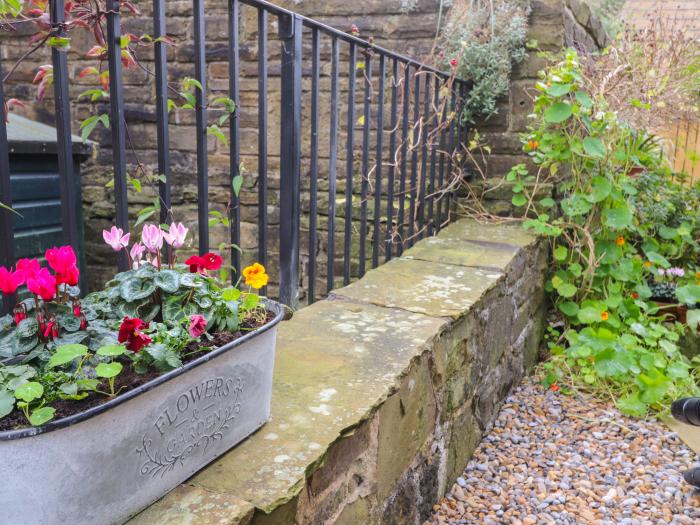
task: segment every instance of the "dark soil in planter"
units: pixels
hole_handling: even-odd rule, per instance
[[[193,341],[186,348],[183,354],[187,354],[182,360],[184,364],[190,362],[214,349],[219,348],[247,334],[252,330],[262,327],[274,318],[274,313],[268,311],[266,320],[260,324],[248,326],[244,325],[237,333],[228,333],[220,332],[213,334],[212,339],[205,341]],[[94,392],[81,400],[57,400],[49,405],[55,409],[54,421],[77,414],[113,399],[108,396]],[[125,366],[123,370],[117,377],[115,381],[115,391],[123,394],[164,374],[157,371],[150,371],[144,374],[137,374],[129,364],[122,361]],[[21,428],[29,426],[23,411],[16,409],[0,420],[0,432]],[[104,392],[109,390],[108,384],[105,379],[100,385],[98,389]]]

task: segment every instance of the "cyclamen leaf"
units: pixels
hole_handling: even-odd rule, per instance
[[[179,288],[180,282],[179,273],[173,270],[162,270],[154,277],[154,282],[157,287],[168,293],[175,293]]]
[[[14,407],[15,398],[10,391],[6,390],[0,390],[0,419],[11,413]]]
[[[121,283],[119,290],[121,297],[128,302],[132,302],[147,298],[152,295],[156,288],[154,280],[148,279],[130,278]]]
[[[30,338],[38,333],[38,323],[35,317],[28,317],[20,322],[16,330],[17,335],[21,338]]]

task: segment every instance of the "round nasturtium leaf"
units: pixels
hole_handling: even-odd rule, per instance
[[[606,150],[605,146],[601,140],[597,138],[593,137],[587,137],[583,139],[583,147],[586,154],[592,157],[597,158],[601,158],[605,157]]]
[[[571,91],[572,85],[570,84],[562,84],[556,83],[547,88],[546,93],[551,96],[555,97],[559,97],[563,96],[567,94]]]
[[[563,297],[568,298],[572,297],[577,293],[577,288],[574,284],[563,282],[557,289],[558,294]]]
[[[15,398],[19,399],[28,403],[35,400],[39,398],[43,395],[44,391],[43,387],[40,383],[36,382],[28,382],[19,386],[14,392]]]
[[[52,367],[59,366],[70,362],[79,357],[85,356],[88,351],[88,347],[81,344],[66,344],[68,345],[63,345],[57,348],[56,352],[52,355],[47,366]]]
[[[33,411],[30,416],[29,419],[30,424],[34,426],[39,426],[46,423],[54,418],[55,413],[55,409],[51,407],[42,407],[38,409]]]
[[[551,106],[545,111],[544,116],[544,120],[549,123],[561,123],[567,120],[572,114],[572,108],[570,104],[563,102],[557,102]]]
[[[117,362],[113,362],[109,363],[102,363],[98,364],[95,368],[95,372],[97,376],[109,379],[115,377],[122,371],[123,367],[121,363]]]
[[[102,356],[111,357],[122,355],[127,351],[125,345],[108,345],[100,347],[95,354]]]

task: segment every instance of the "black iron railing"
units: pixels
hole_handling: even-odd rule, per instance
[[[266,265],[270,260],[269,242],[268,127],[268,89],[269,73],[268,18],[276,17],[281,50],[280,65],[281,99],[280,103],[279,274],[279,297],[285,304],[296,305],[299,293],[302,156],[308,158],[309,242],[307,297],[311,303],[319,296],[316,283],[320,272],[325,266],[326,293],[336,286],[337,259],[338,213],[343,212],[342,282],[365,273],[368,262],[373,267],[391,259],[421,236],[433,234],[449,221],[455,209],[451,189],[442,190],[453,172],[457,151],[466,138],[466,127],[453,117],[445,127],[438,125],[458,113],[470,85],[454,76],[262,0],[228,0],[228,24],[229,96],[240,109],[240,13],[244,9],[257,9],[258,83],[257,259]],[[119,0],[107,0],[110,124],[114,170],[115,224],[126,232],[129,228],[127,188],[127,135],[120,42],[121,25]],[[201,253],[209,251],[209,190],[208,186],[206,37],[204,0],[193,0],[195,78],[202,87],[196,91],[196,171],[198,206],[198,246]],[[160,218],[163,223],[171,220],[171,161],[169,149],[167,43],[161,39],[167,33],[166,0],[153,0],[156,106]],[[74,201],[67,52],[54,48],[52,54],[65,241],[73,244],[77,230]],[[327,169],[328,209],[319,209],[319,182],[322,157],[319,144],[321,101],[322,46],[330,44],[330,103]],[[2,85],[0,81],[0,201],[11,206],[11,197]],[[0,209],[0,263],[14,265],[12,213]],[[229,121],[230,180],[239,175],[241,158],[240,119],[236,113]],[[241,209],[238,195],[231,189],[230,241],[237,246],[241,240]],[[319,213],[327,213],[326,261],[318,261],[313,249],[319,241]],[[345,147],[344,209],[336,208],[339,170],[339,149]],[[50,18],[58,36],[63,33],[64,0],[53,0]],[[310,49],[310,88],[306,95],[302,93],[304,50]],[[353,196],[360,187],[359,230],[353,222]],[[310,130],[302,129],[302,104],[310,105]],[[241,252],[232,248],[231,259],[236,272],[241,268]],[[346,105],[345,145],[341,144],[341,108]],[[359,237],[358,267],[353,271],[353,239]],[[310,133],[310,151],[302,152],[302,133]],[[347,67],[347,88],[341,88],[341,69]],[[355,129],[361,123],[361,143],[356,143]],[[119,260],[120,269],[126,269],[126,257]],[[373,220],[367,216],[372,197]],[[355,98],[362,92],[361,109]],[[362,83],[361,91],[356,89],[358,78]],[[358,175],[355,162],[358,156],[360,168]]]

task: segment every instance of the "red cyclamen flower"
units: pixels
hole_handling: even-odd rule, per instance
[[[151,343],[153,340],[140,330],[149,328],[149,324],[138,318],[132,318],[125,316],[119,329],[118,336],[118,343],[126,343],[126,347],[127,349],[137,353],[145,346]]]
[[[38,272],[27,280],[27,287],[32,293],[41,297],[45,301],[51,301],[55,296],[57,283],[55,277],[51,275],[48,269],[43,268]]]
[[[77,259],[76,255],[71,246],[63,246],[59,248],[55,247],[46,251],[45,254],[46,259],[50,267],[58,274],[66,274],[76,265]]]
[[[40,271],[41,267],[39,261],[36,259],[25,259],[27,258],[18,260],[16,266],[18,271],[22,272],[24,280],[27,280],[34,275]]]
[[[0,292],[7,295],[14,294],[19,286],[25,281],[23,272],[17,270],[13,271],[11,267],[9,270],[5,267],[0,267]]]
[[[209,252],[201,256],[192,256],[184,262],[190,267],[190,273],[201,273],[207,271],[214,271],[219,269],[223,263],[223,259],[217,254]]]
[[[189,334],[192,338],[197,339],[206,332],[206,328],[208,323],[206,318],[204,316],[197,314],[190,316]]]

